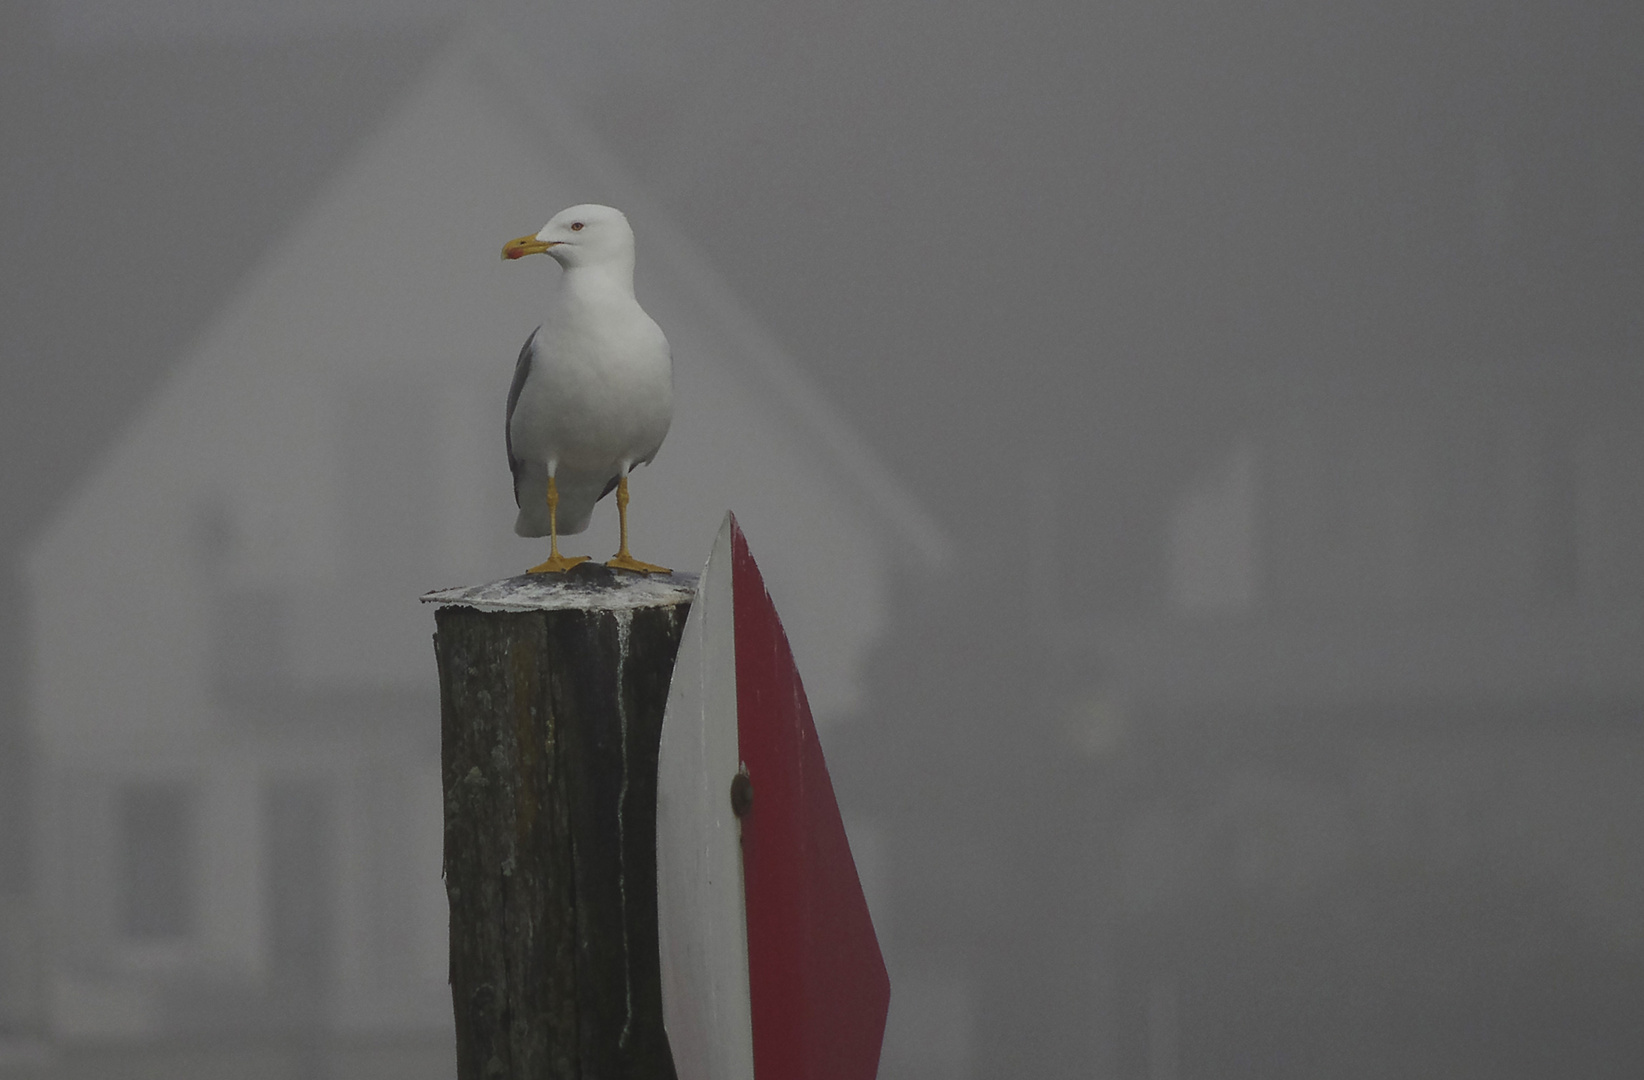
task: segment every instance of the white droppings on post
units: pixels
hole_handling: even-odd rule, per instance
[[[627,1045],[631,1031],[633,1016],[632,977],[627,911],[626,875],[625,804],[629,786],[627,698],[622,689],[626,686],[625,669],[631,646],[632,607],[613,611],[617,628],[617,646],[616,695],[620,739],[619,743],[622,766],[617,805],[618,853],[618,879],[624,962],[625,1016],[618,1042],[619,1048]]]
[[[566,609],[624,611],[686,603],[695,596],[697,577],[691,574],[641,575],[617,572],[608,580],[558,574],[523,575],[478,586],[450,588],[429,592],[421,597],[422,602],[448,606],[463,606],[485,611],[515,612]]]

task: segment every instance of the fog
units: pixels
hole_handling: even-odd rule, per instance
[[[976,3],[578,5],[356,0],[323,10],[226,0],[20,0],[0,8],[0,559],[10,616],[0,623],[0,1077],[452,1076],[450,1010],[439,943],[437,709],[424,589],[515,573],[541,556],[513,535],[498,411],[550,268],[497,267],[499,246],[580,199],[623,205],[639,236],[640,296],[673,341],[681,413],[633,501],[654,500],[661,555],[698,566],[724,509],[743,511],[811,691],[894,987],[881,1078],[1087,1077],[1636,1076],[1644,1062],[1644,733],[1644,11],[1628,3]],[[326,458],[333,384],[351,434]]]

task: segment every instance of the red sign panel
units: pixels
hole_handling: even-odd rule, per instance
[[[809,707],[784,631],[742,533],[732,524],[735,681],[739,754],[751,783],[752,800],[741,820],[754,1066],[757,1080],[873,1080],[876,1074],[891,990]]]

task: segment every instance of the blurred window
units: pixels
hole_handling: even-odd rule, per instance
[[[194,887],[196,797],[188,784],[172,781],[146,781],[127,785],[119,794],[117,805],[117,873],[116,926],[122,937],[142,941],[174,940],[192,937],[196,921]]]

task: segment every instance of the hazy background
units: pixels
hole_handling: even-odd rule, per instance
[[[1636,1076],[1644,1063],[1644,804],[1639,800],[1644,602],[1644,137],[1644,7],[1554,2],[948,3],[480,5],[424,0],[356,0],[324,9],[224,0],[13,0],[0,8],[0,570],[13,615],[0,624],[0,889],[20,911],[33,895],[27,605],[18,556],[269,246],[476,12],[519,21],[547,76],[960,544],[940,582],[906,584],[862,715],[826,733],[842,796],[875,822],[904,1046],[882,1076]],[[22,1076],[69,1067],[33,1008],[15,1003],[0,1027]],[[286,1076],[326,1067],[297,1054]]]

